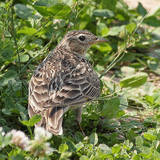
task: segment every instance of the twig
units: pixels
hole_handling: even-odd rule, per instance
[[[124,48],[123,48],[115,54],[117,55],[115,58],[111,63],[103,72],[100,76],[99,78],[101,78],[112,68],[114,68],[112,67],[116,65],[115,64],[121,60],[126,53],[127,52],[125,52],[127,48],[131,46],[131,40],[133,37],[133,36],[139,27],[140,25],[144,20],[148,13],[148,11],[146,15],[145,15],[137,26],[132,33],[128,38],[127,42],[125,43],[127,43]]]

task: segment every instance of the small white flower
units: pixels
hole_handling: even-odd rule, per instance
[[[35,127],[34,134],[34,140],[31,140],[30,143],[26,149],[27,151],[32,152],[33,155],[35,156],[39,155],[37,156],[42,156],[46,154],[49,155],[53,153],[56,150],[50,147],[50,143],[48,142],[44,142],[47,140],[51,138],[52,136],[52,135],[48,130],[47,132],[44,128],[40,127]]]
[[[3,130],[3,127],[0,127],[0,132],[4,131]]]
[[[0,127],[0,131],[2,136],[5,136],[5,132],[3,131],[3,127]]]
[[[51,138],[52,136],[52,135],[48,130],[47,132],[44,128],[40,127],[35,127],[34,134],[35,134],[34,139],[37,140],[42,139],[47,140]]]
[[[48,155],[52,154],[52,153],[56,150],[50,147],[50,143],[48,142],[47,141],[44,145],[45,147],[45,153]]]
[[[25,135],[25,133],[21,131],[12,130],[5,135],[7,136],[12,136],[11,140],[11,144],[12,143],[17,146],[20,147],[20,148],[25,150],[28,146],[30,142],[29,138]]]

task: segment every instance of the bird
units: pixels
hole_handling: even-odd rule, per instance
[[[28,89],[29,90],[28,97],[28,112],[30,118],[37,114],[42,116],[41,120],[35,124],[35,127],[43,127],[50,132],[55,135],[62,135],[63,133],[62,120],[63,122],[63,116],[68,110],[73,108],[76,112],[76,120],[79,125],[79,127],[82,120],[82,109],[85,103],[93,100],[98,98],[101,94],[100,87],[100,80],[97,74],[93,69],[90,63],[85,57],[86,52],[92,45],[92,44],[108,42],[107,39],[95,36],[94,34],[88,31],[84,30],[74,30],[67,33],[48,56],[41,62],[35,70],[31,78]],[[81,131],[84,133],[83,131],[80,126]]]

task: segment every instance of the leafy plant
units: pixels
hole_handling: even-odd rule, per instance
[[[159,137],[160,99],[159,79],[160,71],[160,58],[159,54],[160,50],[160,26],[160,8],[149,14],[140,2],[136,9],[130,9],[127,4],[120,0],[104,0],[82,1],[72,0],[68,1],[64,0],[41,0],[37,1],[33,0],[25,0],[21,1],[4,1],[0,3],[0,92],[0,127],[0,159],[78,159],[83,160],[92,159],[131,159],[135,160],[142,159],[159,159],[160,155]],[[88,30],[99,36],[109,39],[109,43],[93,45],[86,55],[86,56],[101,79],[101,87],[102,93],[100,98],[86,105],[83,109],[82,122],[81,124],[86,136],[83,136],[75,122],[74,111],[70,111],[65,115],[63,124],[64,128],[64,136],[54,136],[40,128],[34,129],[33,125],[42,118],[37,115],[29,119],[27,110],[28,92],[28,84],[33,72],[37,66],[52,50],[67,32],[75,29]],[[105,80],[109,73],[111,76],[110,80]]]

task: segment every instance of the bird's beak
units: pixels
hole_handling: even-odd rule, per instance
[[[104,38],[98,37],[97,36],[94,42],[95,44],[98,43],[108,42],[110,41]]]

